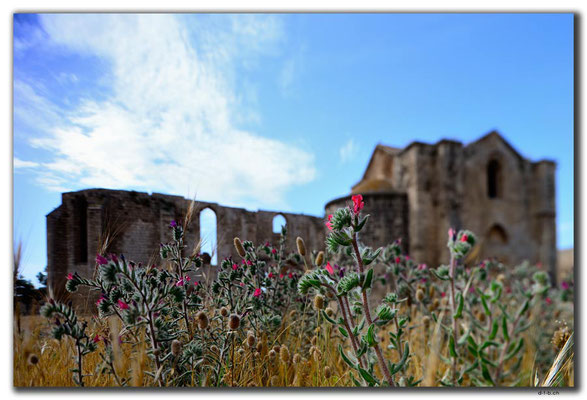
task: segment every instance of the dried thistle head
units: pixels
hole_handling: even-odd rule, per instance
[[[234,245],[236,250],[240,257],[244,258],[246,256],[246,252],[242,244],[241,240],[237,237],[235,237],[234,240]]]
[[[306,251],[305,244],[302,238],[301,237],[297,237],[296,239],[296,243],[297,249],[299,254],[303,257],[306,255]]]
[[[324,308],[324,296],[320,294],[316,294],[316,295],[314,298],[314,307],[316,311],[319,311]]]
[[[275,350],[271,349],[268,353],[268,358],[272,360],[276,358],[277,354],[277,352]]]
[[[249,348],[253,348],[255,345],[256,339],[254,335],[253,334],[249,334],[247,337],[247,344]]]
[[[220,310],[220,315],[223,317],[227,317],[229,314],[229,312],[227,308],[226,307],[222,307]]]
[[[288,363],[290,360],[290,353],[288,348],[286,345],[282,345],[279,352],[280,358],[283,363]]]
[[[240,325],[240,317],[236,314],[231,314],[229,318],[228,324],[228,328],[233,331],[238,329]]]
[[[324,260],[324,253],[325,252],[321,251],[317,254],[315,261],[316,266],[321,266],[323,264]]]
[[[179,340],[176,339],[172,341],[171,346],[171,352],[173,356],[177,357],[180,353],[181,352],[182,344]]]
[[[435,286],[433,285],[430,286],[429,294],[431,298],[433,298],[435,294],[436,290],[435,292]]]
[[[209,320],[206,313],[202,312],[198,313],[198,324],[200,329],[205,329],[207,328],[209,324]]]
[[[244,356],[246,352],[242,347],[238,349],[237,352],[240,356]]]
[[[256,351],[260,353],[261,353],[263,349],[263,343],[260,341],[259,341],[256,346]]]
[[[274,345],[273,350],[277,353],[281,352],[280,351],[281,346],[278,344],[276,345]]]
[[[324,375],[325,378],[328,379],[332,376],[332,372],[330,367],[329,366],[325,366],[323,371]]]

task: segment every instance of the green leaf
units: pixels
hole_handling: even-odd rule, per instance
[[[454,314],[453,317],[455,319],[461,318],[464,304],[464,297],[463,297],[461,292],[458,292],[457,295],[457,300],[458,304],[457,309]]]
[[[508,353],[505,358],[505,362],[513,357],[522,349],[524,342],[523,338],[520,338],[516,344],[516,345],[513,350]]]
[[[449,355],[450,353],[451,357],[456,358],[457,356],[457,354],[455,346],[454,336],[451,331],[449,342]]]
[[[497,320],[494,320],[492,324],[492,329],[490,334],[488,338],[488,340],[492,340],[496,337],[498,330],[499,327],[498,322]]]
[[[480,296],[480,297],[482,304],[483,307],[486,315],[489,316],[491,315],[491,313],[485,298],[486,297],[482,292]]]
[[[369,269],[366,275],[366,277],[363,283],[362,288],[363,290],[370,289],[373,277],[373,273],[374,273],[373,269]]]
[[[505,315],[503,315],[502,320],[502,331],[505,341],[509,341],[509,337],[507,324],[507,320]]]
[[[374,331],[374,324],[371,324],[368,329],[366,336],[366,340],[368,344],[371,347],[375,347],[373,346],[377,345],[377,340]]]
[[[343,349],[341,344],[340,343],[338,347],[339,351],[339,352],[343,360],[346,363],[352,368],[356,370],[357,366],[346,354]]]
[[[379,383],[378,382],[370,373],[359,366],[358,369],[361,375],[366,382],[371,386],[377,385]]]
[[[482,373],[482,374],[486,381],[493,385],[495,385],[495,384],[492,378],[486,365],[487,364],[481,363]]]
[[[333,319],[328,316],[324,310],[321,310],[322,316],[329,322],[335,325],[338,323]]]
[[[341,326],[338,326],[338,328],[340,332],[344,337],[348,338],[349,336],[349,335],[346,329]]]

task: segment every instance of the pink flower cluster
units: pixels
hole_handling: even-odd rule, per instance
[[[358,195],[354,195],[352,196],[353,206],[353,211],[355,215],[358,215],[363,208],[365,204],[363,200],[363,196],[359,194]]]
[[[175,286],[183,286],[188,284],[191,279],[189,276],[185,276],[185,277],[179,279]]]

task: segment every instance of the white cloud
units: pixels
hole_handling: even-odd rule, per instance
[[[287,207],[283,194],[293,186],[307,183],[315,178],[314,156],[309,151],[278,140],[239,129],[235,124],[243,107],[235,85],[236,59],[253,66],[255,55],[271,47],[284,33],[275,15],[265,19],[258,16],[226,16],[231,23],[220,27],[204,23],[196,28],[187,26],[183,18],[170,15],[68,15],[43,15],[42,25],[53,43],[84,54],[101,57],[111,68],[112,95],[103,101],[86,100],[42,136],[31,139],[31,145],[51,152],[54,158],[44,164],[39,176],[39,182],[55,190],[73,190],[90,187],[127,188],[187,195],[189,191],[196,191],[200,199],[242,206]],[[45,103],[47,98],[38,93],[28,93],[28,98]],[[31,109],[23,97],[24,104],[15,112],[29,113]],[[196,47],[191,43],[194,35],[198,40]],[[55,106],[51,105],[48,109],[56,115]]]
[[[340,147],[339,151],[339,155],[342,163],[345,163],[351,160],[356,156],[358,149],[358,147],[352,138]]]
[[[36,162],[22,160],[16,157],[14,157],[14,161],[13,165],[15,170],[17,169],[32,168],[38,167],[40,164]]]

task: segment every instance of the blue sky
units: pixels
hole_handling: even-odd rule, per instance
[[[60,204],[60,192],[95,187],[104,187],[177,194],[252,209],[286,210],[322,216],[325,202],[345,194],[360,179],[376,143],[402,147],[415,140],[433,143],[446,137],[467,143],[496,128],[526,157],[535,160],[545,158],[557,161],[557,232],[559,248],[573,247],[573,138],[573,16],[569,14],[396,14],[96,15],[14,15],[14,236],[24,244],[23,275],[31,279],[46,266],[45,215]]]

